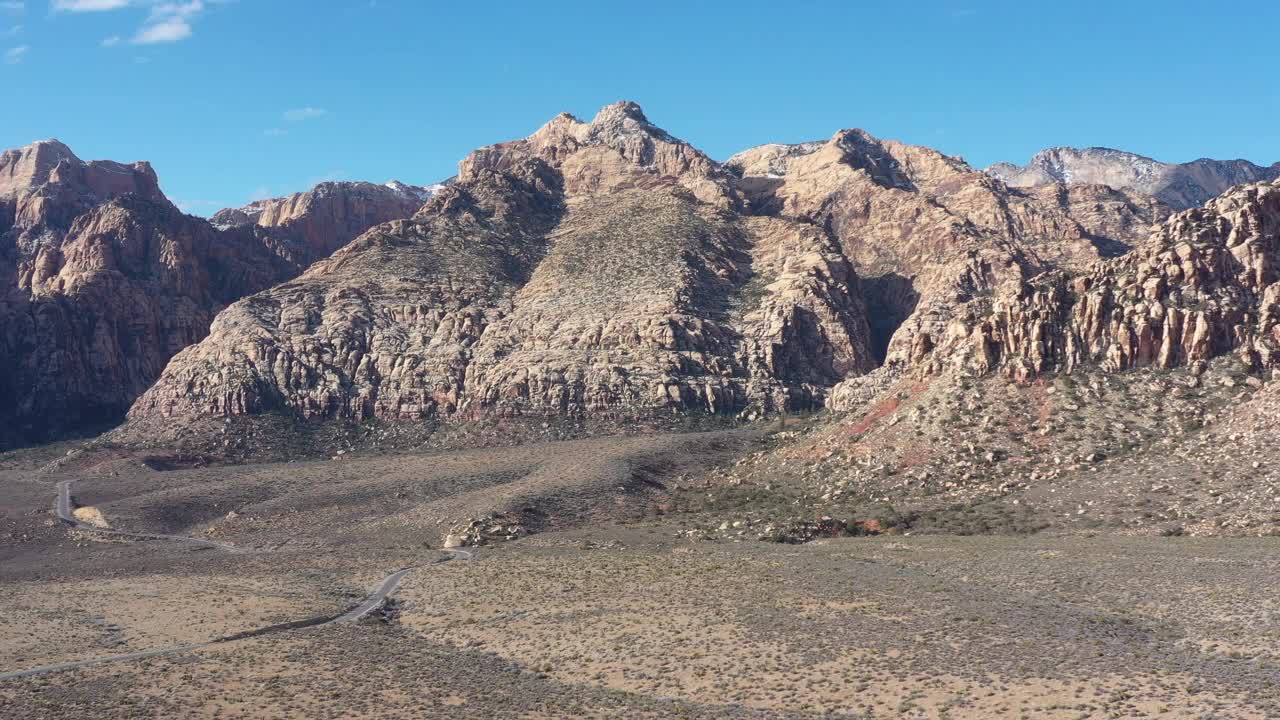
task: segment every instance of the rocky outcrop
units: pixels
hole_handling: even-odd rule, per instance
[[[281,410],[312,417],[428,420],[557,415],[622,418],[653,413],[775,411],[819,407],[830,384],[874,367],[858,278],[838,245],[822,227],[790,219],[745,216],[734,176],[701,153],[652,126],[634,104],[608,106],[589,124],[562,114],[528,138],[478,150],[461,163],[457,182],[432,199],[411,221],[377,227],[292,282],[242,301],[219,316],[207,340],[179,355],[130,412],[136,418],[251,414]]]
[[[328,256],[371,227],[386,222],[410,217],[443,186],[439,184],[427,187],[410,186],[395,180],[383,185],[365,182],[324,182],[307,191],[283,197],[256,201],[240,208],[222,210],[211,217],[211,223],[225,227],[255,225],[263,230],[262,236],[278,240],[280,253],[302,267]]]
[[[0,304],[0,365],[4,370],[0,385],[0,423],[7,429],[0,441],[7,444],[41,439],[118,419],[134,398],[153,382],[173,353],[203,338],[214,314],[229,302],[285,278],[295,270],[248,232],[220,233],[204,222],[184,215],[171,205],[131,194],[113,198],[77,215],[65,231],[55,225],[17,226],[5,235],[5,293]]]
[[[107,161],[82,161],[65,145],[55,139],[38,142],[0,154],[0,198],[11,210],[6,225],[0,225],[0,231],[9,231],[15,226],[21,229],[64,228],[81,212],[105,200],[130,194],[161,204],[168,203],[160,191],[156,176],[149,164],[144,162],[125,164]]]
[[[1149,231],[1173,213],[1172,208],[1151,196],[1101,185],[1055,183],[1029,188],[1029,195],[1045,206],[1055,208],[1077,222],[1098,248],[1101,256],[1105,257],[1121,255],[1129,251],[1131,245],[1144,239]]]
[[[1280,162],[1265,168],[1244,160],[1215,160],[1204,158],[1181,164],[1159,162],[1150,158],[1117,150],[1096,147],[1081,149],[1066,147],[1046,149],[1034,156],[1026,166],[1018,166],[1011,163],[998,163],[987,168],[987,172],[1014,187],[1035,187],[1060,183],[1073,184],[1099,184],[1152,196],[1178,210],[1199,206],[1236,185],[1280,178]]]
[[[1150,367],[1198,366],[1219,355],[1234,353],[1249,367],[1263,370],[1280,364],[1280,182],[1240,186],[1198,208],[1175,215],[1154,232],[1148,242],[1126,256],[1098,263],[1088,273],[1051,272],[993,297],[985,314],[977,304],[968,317],[956,318],[922,364],[929,369],[960,363],[965,370],[981,374],[999,370],[1022,380],[1038,373],[1073,370],[1087,364],[1110,370]]]

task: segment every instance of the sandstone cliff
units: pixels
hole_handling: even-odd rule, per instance
[[[254,415],[275,412],[318,418],[454,421],[491,417],[629,418],[662,413],[752,414],[821,408],[833,386],[873,370],[887,355],[894,364],[910,363],[965,307],[1003,283],[1019,283],[1049,267],[1079,268],[1124,250],[1166,212],[1159,202],[1103,188],[1061,188],[1057,194],[1017,190],[936,151],[876,139],[860,131],[842,131],[826,142],[756,148],[721,164],[650,123],[634,102],[606,106],[589,123],[561,114],[528,137],[476,150],[460,163],[458,177],[408,221],[378,226],[293,281],[233,305],[216,319],[208,339],[180,354],[130,412],[134,419]]]

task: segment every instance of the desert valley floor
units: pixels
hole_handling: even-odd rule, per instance
[[[1159,537],[1049,529],[1030,536],[881,534],[791,544],[759,540],[760,533],[712,501],[709,472],[766,439],[767,430],[742,430],[556,442],[504,448],[239,466],[190,467],[132,453],[64,444],[6,454],[0,474],[0,673],[160,649],[195,646],[168,654],[0,679],[0,718],[624,717],[1089,718],[1264,718],[1280,716],[1280,597],[1275,592],[1280,563],[1273,538]],[[68,526],[54,515],[59,483],[67,480],[78,520],[132,531],[202,538],[211,544],[113,536]],[[246,631],[343,615],[403,568],[412,568],[387,602],[359,621],[279,628],[235,640]],[[485,531],[512,534],[460,553],[437,544],[452,518],[491,512]],[[544,527],[502,530],[502,506],[549,518]]]

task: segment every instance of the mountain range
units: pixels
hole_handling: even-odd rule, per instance
[[[461,161],[456,179],[423,188],[393,183],[325,183],[305,193],[221,211],[208,221],[182,214],[163,196],[149,165],[82,161],[57,141],[38,142],[0,157],[1,364],[8,369],[0,388],[8,444],[42,439],[129,416],[120,439],[187,437],[211,446],[231,428],[264,416],[350,423],[380,422],[428,429],[481,423],[620,427],[683,416],[747,420],[780,413],[856,407],[888,376],[952,373],[1025,379],[1078,368],[1184,367],[1232,353],[1259,369],[1274,367],[1276,170],[1237,161],[1167,165],[1115,151],[1054,149],[1040,154],[1025,169],[1003,164],[981,171],[938,151],[843,129],[825,141],[750,148],[721,163],[652,124],[637,104],[620,101],[585,122],[563,113],[527,137],[478,149]]]

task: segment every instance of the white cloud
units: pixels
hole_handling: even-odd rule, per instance
[[[202,0],[192,0],[188,2],[160,2],[153,5],[147,21],[131,41],[135,44],[155,44],[176,42],[191,36],[193,32],[190,21],[204,11],[205,5]]]
[[[164,2],[155,4],[151,10],[150,20],[159,20],[174,17],[191,17],[203,11],[205,6],[202,0],[192,0],[188,2]]]
[[[94,12],[115,10],[128,6],[132,0],[54,0],[52,8],[56,11],[81,12]]]
[[[117,35],[113,35],[103,39],[101,42],[101,47],[113,47],[117,45],[122,41],[121,37]]]
[[[30,47],[26,45],[11,48],[5,52],[3,56],[5,64],[13,65],[22,62],[29,51]]]
[[[206,0],[53,0],[54,11],[82,13],[112,11],[130,7],[148,7],[149,11],[142,25],[130,39],[130,43],[143,45],[173,43],[193,36],[193,21],[207,9]],[[116,35],[101,43],[108,47],[123,42]],[[223,0],[207,0],[211,3],[218,3]]]
[[[193,31],[191,26],[184,18],[172,17],[161,21],[144,26],[132,39],[133,44],[157,44],[177,42],[191,36]]]
[[[327,110],[311,107],[306,107],[302,108],[292,109],[283,113],[283,118],[288,122],[295,123],[324,116],[328,114]]]

